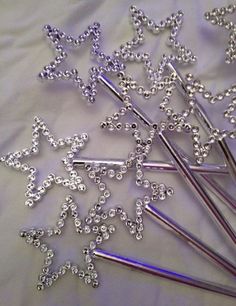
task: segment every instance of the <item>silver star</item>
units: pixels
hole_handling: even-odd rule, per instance
[[[85,284],[91,284],[94,288],[99,285],[98,278],[98,274],[95,268],[94,260],[92,254],[97,245],[101,245],[104,241],[109,239],[111,234],[115,231],[114,225],[105,225],[100,218],[99,222],[92,220],[89,225],[79,217],[77,204],[74,201],[72,196],[68,195],[65,201],[62,205],[58,221],[57,221],[55,226],[51,228],[32,228],[28,230],[23,230],[20,232],[20,236],[25,239],[26,243],[30,244],[44,254],[44,263],[38,278],[37,289],[42,290],[49,287],[67,272],[69,271],[80,279],[84,281]],[[89,246],[84,247],[83,251],[85,264],[85,268],[80,268],[78,264],[71,263],[71,261],[67,260],[55,270],[52,270],[53,261],[55,257],[55,253],[43,239],[45,238],[57,236],[62,234],[66,219],[70,216],[73,220],[73,221],[77,234],[88,234],[92,233],[95,234],[95,238],[89,242]]]
[[[32,207],[37,202],[39,202],[49,189],[55,184],[68,188],[71,190],[77,190],[81,192],[86,191],[86,186],[83,182],[82,178],[74,168],[72,160],[85,145],[88,140],[88,135],[85,133],[71,137],[62,138],[56,139],[52,134],[43,120],[38,117],[35,117],[32,129],[32,139],[31,146],[14,152],[10,152],[0,158],[0,162],[4,165],[22,172],[27,175],[27,179],[28,181],[25,195],[27,199],[25,202],[25,206]],[[40,150],[40,136],[45,137],[48,143],[56,150],[66,146],[70,148],[63,160],[64,166],[69,175],[67,178],[62,177],[52,173],[48,174],[40,186],[36,184],[37,180],[37,169],[29,164],[24,162],[24,159],[28,158],[32,155],[38,155]]]
[[[116,72],[121,70],[123,66],[118,60],[111,57],[103,53],[100,49],[100,24],[95,22],[94,24],[90,26],[80,35],[76,38],[67,35],[59,29],[51,27],[50,25],[46,25],[44,28],[45,33],[52,43],[55,49],[56,55],[55,59],[49,64],[43,68],[42,72],[40,72],[39,77],[40,79],[53,80],[63,80],[72,81],[76,85],[83,95],[90,103],[94,103],[96,94],[97,93],[96,88],[98,81],[97,77],[100,73],[109,72]],[[99,66],[94,66],[89,69],[89,75],[87,83],[83,81],[79,74],[78,70],[74,68],[70,70],[61,71],[57,69],[66,59],[68,55],[64,45],[68,46],[70,48],[78,48],[88,40],[92,41],[91,42],[91,54],[97,62],[101,62]]]
[[[143,232],[144,228],[143,223],[143,213],[145,206],[151,202],[160,201],[164,201],[167,197],[172,196],[174,192],[173,188],[169,187],[162,183],[157,183],[146,178],[143,169],[143,163],[151,151],[153,139],[157,131],[154,128],[150,130],[146,139],[142,139],[136,123],[130,125],[127,123],[123,125],[127,131],[132,131],[132,135],[135,140],[135,146],[134,150],[130,152],[127,158],[122,166],[119,166],[117,170],[110,164],[109,170],[104,164],[104,166],[97,164],[89,164],[84,167],[89,172],[88,177],[95,182],[100,189],[99,183],[103,189],[107,188],[109,198],[111,193],[110,192],[102,180],[102,176],[106,176],[111,179],[115,179],[121,181],[133,165],[136,169],[135,176],[135,182],[137,186],[146,189],[145,195],[141,198],[136,199],[135,204],[135,214],[133,220],[122,207],[114,207],[111,211],[107,212],[108,216],[113,217],[117,214],[121,220],[128,229],[130,234],[134,236],[137,240],[141,240],[143,237]],[[116,121],[114,118],[118,119],[114,113],[109,119],[101,124],[102,128],[107,128],[112,132],[116,128],[110,129],[111,125],[116,126]],[[106,202],[106,195],[102,202]],[[96,183],[96,178],[99,178],[99,182]],[[126,112],[124,110],[123,115],[124,116]]]
[[[174,14],[162,21],[158,24],[151,19],[141,10],[136,8],[135,6],[130,6],[131,18],[131,23],[134,30],[134,36],[131,41],[129,41],[121,45],[118,50],[114,51],[114,55],[118,58],[123,60],[126,62],[135,62],[142,63],[148,80],[151,82],[151,87],[153,87],[154,83],[161,80],[165,65],[169,61],[174,62],[176,61],[180,63],[191,63],[196,61],[196,58],[193,54],[191,50],[187,48],[177,40],[177,36],[181,26],[183,22],[183,13],[180,11]],[[164,53],[156,69],[154,67],[150,58],[150,54],[146,52],[134,52],[133,50],[138,48],[143,44],[145,39],[144,32],[144,27],[149,31],[155,35],[157,35],[167,28],[170,32],[168,40],[168,44],[171,48],[177,55],[172,54],[167,57]],[[149,94],[144,95],[145,98],[149,98],[153,92]]]

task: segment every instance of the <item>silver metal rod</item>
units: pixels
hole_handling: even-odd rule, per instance
[[[87,163],[90,164],[98,164],[108,166],[120,166],[124,165],[125,160],[121,159],[105,159],[99,158],[101,159],[84,158],[79,157],[78,159],[73,160],[73,165],[78,166],[85,166],[83,165]],[[199,173],[222,175],[228,174],[226,167],[223,165],[209,164],[197,165],[191,164],[189,166],[192,171]],[[177,172],[177,170],[174,164],[170,162],[156,161],[151,161],[153,160],[149,161],[144,161],[143,166],[145,169],[150,170],[157,170],[169,172]]]
[[[206,207],[214,219],[221,227],[227,235],[227,236],[231,238],[235,245],[236,243],[236,234],[234,230],[221,212],[218,208],[214,203],[204,188],[200,183],[196,176],[195,177],[189,168],[187,163],[182,159],[178,151],[171,143],[164,134],[159,133],[159,137],[161,137],[162,141],[165,145],[165,147],[171,155],[175,163],[176,167],[182,175],[185,180],[196,195],[200,199],[202,204]]]
[[[166,279],[180,283],[190,286],[202,289],[221,294],[236,298],[236,290],[235,288],[207,281],[194,277],[183,274],[156,266],[151,265],[147,263],[136,260],[116,254],[112,253],[100,249],[96,249],[92,252],[95,258],[101,259],[115,263],[134,269],[150,274],[154,275],[154,276]]]
[[[203,187],[198,180],[191,171],[187,163],[182,159],[180,154],[164,133],[160,131],[158,134],[158,137],[174,163],[178,171],[183,177],[186,182],[191,188],[196,195],[201,201],[201,202],[208,210],[213,218],[221,227],[227,236],[236,244],[236,234],[233,229],[229,223],[214,203]],[[150,128],[153,123],[151,119],[146,116],[137,106],[132,103],[132,111],[135,117],[147,127]],[[123,99],[119,91],[105,76],[101,74],[98,78],[101,84],[102,84],[107,88],[123,103],[124,103]]]
[[[236,266],[227,259],[215,251],[208,245],[199,239],[191,233],[185,229],[175,221],[153,206],[154,205],[149,204],[145,206],[145,212],[149,215],[154,218],[154,220],[158,222],[168,230],[171,230],[173,233],[181,238],[191,246],[198,250],[201,254],[207,256],[207,258],[211,260],[221,268],[227,271],[236,276]]]
[[[201,173],[198,177],[200,178],[203,184],[206,188],[212,192],[235,213],[236,213],[236,199],[234,198],[215,181],[213,177],[207,174],[205,174]],[[182,158],[187,162],[192,164],[193,162],[194,164],[194,159],[186,154],[179,146],[175,145],[181,155]]]
[[[201,180],[202,178],[202,183],[206,185],[207,189],[211,191],[213,193],[224,203],[230,208],[233,213],[236,213],[236,199],[234,198],[227,192],[211,177],[207,175],[203,174],[201,174],[200,177]]]
[[[224,139],[217,142],[225,161],[228,166],[228,169],[231,176],[236,183],[236,162],[235,158],[231,152],[225,139]],[[204,109],[200,104],[198,101],[196,101],[195,110],[196,117],[208,134],[214,127],[212,123],[208,117]],[[176,74],[178,83],[177,83],[179,91],[184,97],[186,97],[187,91],[185,82],[183,78],[179,72],[173,65],[172,63],[168,63],[167,66],[168,71]],[[186,98],[185,101],[187,102]]]
[[[205,172],[209,174],[228,174],[224,165],[215,165],[211,164],[197,165],[190,164],[189,166],[192,171],[201,173],[200,177],[207,188],[209,190],[212,192],[236,214],[236,200],[221,187],[214,179],[209,176],[204,174]],[[99,159],[79,157],[79,158],[72,161],[73,165],[77,167],[83,167],[87,164],[96,164],[107,167],[114,167],[112,168],[118,167],[124,165],[125,161],[124,159]],[[175,165],[169,162],[153,161],[145,161],[142,166],[147,170],[153,171],[172,172],[176,173],[177,171]]]

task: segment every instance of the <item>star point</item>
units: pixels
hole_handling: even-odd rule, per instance
[[[223,27],[230,32],[229,36],[228,45],[225,51],[225,62],[228,64],[235,62],[236,58],[236,23],[233,22],[229,20],[227,20],[225,16],[232,14],[236,12],[236,4],[231,4],[226,7],[216,8],[215,8],[211,11],[205,13],[205,16],[204,14],[206,20],[211,22],[211,24],[216,25]]]
[[[95,97],[97,93],[96,87],[98,82],[98,75],[103,72],[116,72],[121,70],[123,66],[117,59],[105,54],[104,52],[100,50],[100,38],[101,32],[99,23],[95,22],[92,24],[82,34],[75,38],[66,34],[60,30],[49,25],[45,25],[43,29],[55,49],[56,55],[55,59],[43,68],[38,77],[42,80],[59,80],[72,81],[75,86],[79,89],[82,94],[82,96],[86,98],[88,102],[93,103],[95,102]],[[79,76],[79,71],[75,68],[68,70],[63,70],[65,71],[58,70],[59,66],[64,62],[68,56],[65,46],[72,48],[78,48],[89,40],[91,41],[91,50],[90,52],[92,56],[100,65],[89,67],[89,74],[87,83]]]

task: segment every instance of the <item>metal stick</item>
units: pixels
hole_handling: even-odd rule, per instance
[[[112,253],[100,249],[96,249],[92,252],[95,258],[101,259],[116,263],[144,272],[151,274],[158,277],[163,278],[194,287],[199,288],[213,292],[233,297],[236,297],[236,290],[235,288],[219,284],[207,281],[194,277],[183,274],[173,271],[165,269],[155,266],[136,260],[126,257]]]
[[[121,159],[105,159],[99,158],[101,159],[95,159],[79,157],[78,159],[73,160],[73,164],[76,166],[85,166],[83,165],[87,163],[90,164],[94,164],[94,163],[107,166],[120,166],[124,165],[125,160]],[[209,164],[197,165],[191,164],[189,166],[192,171],[199,173],[209,173],[219,175],[228,174],[226,167],[223,165]],[[150,170],[158,170],[168,172],[177,172],[177,170],[174,164],[170,162],[156,161],[151,161],[153,160],[149,161],[144,161],[143,166],[145,169]]]
[[[220,200],[224,203],[236,214],[236,200],[229,194],[213,179],[208,176],[202,173],[221,174],[227,174],[225,166],[221,165],[205,164],[200,166],[191,164],[189,167],[193,171],[201,174],[200,177],[205,185],[206,185],[207,189],[214,193]],[[72,161],[73,165],[79,167],[83,167],[87,164],[97,164],[102,166],[111,167],[116,167],[124,165],[125,160],[119,159],[99,159],[79,157],[79,158]],[[177,172],[175,165],[169,162],[153,161],[144,161],[143,166],[146,170],[168,172]]]
[[[222,228],[229,238],[236,244],[236,234],[231,226],[209,196],[198,180],[191,171],[187,163],[182,159],[180,154],[171,142],[165,135],[162,131],[158,132],[158,136],[160,140],[164,147],[175,164],[175,166],[196,195],[206,207],[209,211],[214,219]],[[132,111],[135,117],[147,127],[151,128],[153,123],[151,119],[146,116],[137,106],[132,103]],[[124,103],[122,96],[119,91],[105,76],[101,74],[98,78],[101,84],[102,84],[112,92],[120,101]]]
[[[218,184],[214,179],[209,177],[208,175],[202,174],[200,175],[200,179],[202,179],[202,183],[206,185],[207,189],[214,193],[218,198],[230,208],[233,213],[236,213],[236,200]]]
[[[201,173],[199,176],[204,186],[206,186],[206,188],[212,192],[224,203],[235,213],[236,213],[236,199],[235,199],[220,186],[210,175]],[[194,162],[193,158],[187,155],[181,148],[176,145],[176,147],[184,160],[189,163],[194,163]]]
[[[235,158],[232,154],[225,139],[224,139],[217,142],[220,149],[223,154],[224,159],[228,167],[229,172],[234,181],[236,181],[236,162]],[[195,109],[195,113],[198,120],[201,124],[204,129],[209,133],[214,127],[212,123],[208,117],[204,109],[199,103],[200,102],[196,101]],[[168,63],[167,68],[171,73],[175,73],[177,77],[178,85],[178,89],[181,94],[185,97],[186,97],[187,93],[186,84],[183,78],[179,72],[173,65],[172,63]]]
[[[198,250],[201,254],[205,255],[216,264],[220,267],[226,270],[235,276],[236,276],[236,266],[227,259],[212,249],[212,248],[185,229],[175,221],[153,206],[154,205],[149,204],[145,206],[145,212],[149,215],[154,218],[154,220],[158,222],[168,230],[171,230],[175,235],[179,236],[192,247]]]

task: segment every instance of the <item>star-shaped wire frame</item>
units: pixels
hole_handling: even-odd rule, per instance
[[[24,173],[27,177],[27,188],[25,194],[26,198],[25,205],[32,208],[36,203],[40,201],[50,188],[55,184],[68,188],[75,191],[85,192],[87,188],[78,172],[74,168],[72,161],[74,157],[76,157],[79,151],[84,148],[88,140],[88,136],[85,132],[80,135],[76,134],[72,137],[61,138],[57,139],[52,134],[45,122],[40,117],[35,117],[33,126],[32,127],[32,138],[31,145],[28,147],[14,152],[10,152],[0,158],[0,163],[7,166]],[[64,177],[51,173],[44,179],[42,185],[37,185],[37,176],[38,170],[34,167],[24,161],[32,155],[38,155],[40,151],[40,136],[44,137],[54,150],[57,150],[66,147],[70,147],[63,159],[64,168],[68,174],[68,177]]]
[[[30,244],[44,254],[44,263],[38,278],[37,289],[42,290],[49,287],[65,274],[65,273],[69,271],[87,284],[91,285],[95,288],[99,286],[98,274],[95,268],[94,258],[93,258],[92,253],[96,246],[100,245],[111,237],[111,235],[115,230],[115,226],[111,224],[105,224],[102,218],[98,220],[92,217],[89,224],[79,217],[78,206],[71,195],[68,195],[62,205],[58,221],[54,227],[44,228],[32,228],[28,230],[20,230],[20,236],[25,239],[26,243]],[[82,249],[85,265],[83,268],[77,264],[67,260],[55,270],[52,269],[54,259],[56,255],[55,251],[44,241],[44,238],[54,237],[62,234],[65,222],[68,217],[72,217],[75,228],[77,234],[94,234],[95,238],[88,243],[90,244]],[[74,243],[77,249],[77,242]]]
[[[183,13],[180,11],[161,21],[157,24],[153,20],[146,16],[142,10],[138,9],[134,6],[131,6],[130,9],[131,14],[130,18],[132,26],[134,30],[134,36],[131,41],[129,41],[121,45],[118,49],[114,51],[114,55],[119,58],[125,62],[140,62],[144,65],[144,69],[148,79],[151,83],[151,86],[155,82],[160,81],[162,77],[166,63],[170,61],[172,62],[176,61],[180,63],[192,63],[196,61],[196,56],[194,56],[191,50],[187,48],[177,40],[177,35],[180,29],[183,22]],[[167,28],[171,31],[168,40],[168,44],[171,48],[177,55],[172,54],[168,56],[163,54],[159,63],[155,69],[153,65],[150,56],[147,52],[134,52],[133,50],[138,48],[143,44],[145,39],[144,32],[144,28],[155,35],[157,35]]]
[[[205,18],[206,20],[211,22],[213,25],[217,25],[226,28],[229,32],[229,36],[228,45],[225,51],[225,62],[228,64],[235,62],[236,58],[236,23],[226,19],[225,16],[232,14],[236,12],[236,4],[231,4],[226,7],[216,8],[215,8],[211,11],[205,13]]]
[[[95,22],[94,24],[89,26],[82,34],[75,38],[66,34],[60,30],[49,25],[44,26],[44,30],[47,36],[52,43],[56,54],[55,59],[46,66],[43,69],[39,74],[39,78],[43,80],[61,80],[72,81],[76,85],[88,102],[93,103],[95,102],[95,97],[97,93],[96,87],[98,82],[97,76],[101,73],[117,72],[123,69],[123,64],[117,59],[105,54],[104,52],[100,51],[100,38],[101,32],[99,23]],[[58,70],[59,66],[65,61],[68,55],[65,46],[69,48],[78,48],[88,41],[90,40],[91,48],[90,52],[93,57],[100,64],[89,68],[88,73],[89,73],[87,83],[80,77],[77,68],[62,71]]]

